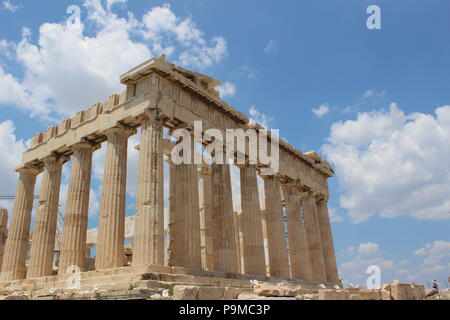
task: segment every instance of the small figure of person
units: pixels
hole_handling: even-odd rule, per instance
[[[440,298],[439,287],[440,284],[436,281],[438,280],[433,280],[432,285],[433,289],[436,290],[437,293],[439,298]]]

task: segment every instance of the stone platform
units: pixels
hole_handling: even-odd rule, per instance
[[[64,275],[4,282],[0,283],[0,300],[19,300],[23,299],[44,300],[86,300],[95,299],[108,300],[162,300],[222,300],[237,299],[240,295],[245,299],[254,298],[255,286],[261,288],[271,288],[268,294],[271,292],[277,296],[289,296],[294,297],[303,293],[316,293],[320,287],[318,283],[309,283],[302,281],[248,275],[197,270],[190,270],[189,268],[150,265],[137,267],[133,266],[81,273],[78,277],[79,281],[77,286],[77,275],[73,276]]]

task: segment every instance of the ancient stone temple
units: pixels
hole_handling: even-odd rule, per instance
[[[106,102],[95,104],[32,138],[30,148],[24,153],[22,163],[17,167],[18,181],[16,197],[4,248],[0,240],[0,287],[63,288],[68,279],[79,272],[82,287],[100,283],[106,277],[151,274],[150,280],[242,288],[252,280],[269,281],[273,280],[304,284],[340,285],[337,269],[327,204],[329,197],[327,181],[333,174],[331,166],[314,152],[303,153],[279,139],[279,168],[277,174],[261,175],[266,163],[239,164],[240,176],[240,212],[234,211],[230,164],[174,164],[171,160],[171,150],[179,142],[166,138],[178,128],[187,128],[191,133],[195,121],[202,121],[204,130],[214,128],[224,132],[228,129],[253,129],[258,132],[264,129],[257,124],[251,124],[247,117],[221,100],[215,88],[220,82],[207,76],[186,70],[166,61],[163,57],[152,59],[132,69],[119,79],[127,88],[123,93],[111,95]],[[87,231],[93,153],[103,144],[106,151],[98,227],[93,241]],[[126,217],[127,149],[130,136],[137,134],[139,128],[140,136],[135,217]],[[62,169],[67,161],[71,161],[71,173],[63,222],[61,243],[56,246],[57,221]],[[42,179],[32,235],[30,229],[36,179],[41,173]],[[170,182],[168,209],[164,205],[164,181],[168,178]],[[2,231],[6,214],[2,211],[0,239],[6,238],[6,231]],[[96,245],[95,260],[88,264],[90,248]],[[171,167],[169,177],[163,177],[165,163]],[[258,181],[264,181],[264,192],[260,194]],[[54,263],[55,251],[60,252],[56,268]],[[266,138],[272,145],[274,138],[269,134]],[[202,141],[205,150],[210,142]]]

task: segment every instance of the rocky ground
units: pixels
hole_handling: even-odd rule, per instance
[[[194,285],[182,284],[153,280],[139,280],[128,284],[123,283],[109,284],[94,286],[89,290],[73,290],[52,288],[48,289],[22,291],[10,288],[0,289],[0,300],[232,300],[236,299],[243,300],[432,300],[439,299],[437,295],[425,297],[427,293],[422,285],[403,284],[396,282],[384,286],[380,289],[371,289],[356,287],[342,289],[337,287],[333,288],[326,288],[322,285],[318,286],[301,285],[284,282],[266,282],[250,281],[248,286],[235,287],[229,286]],[[440,292],[440,299],[449,300],[450,294],[448,289]]]

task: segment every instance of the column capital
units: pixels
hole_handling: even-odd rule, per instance
[[[236,166],[240,169],[242,169],[246,167],[254,167],[256,169],[258,168],[258,164],[254,164],[250,163],[242,164],[237,163]]]
[[[101,148],[101,144],[89,140],[85,138],[82,138],[80,142],[74,144],[69,148],[73,151],[83,149],[92,149],[93,151],[97,150]]]
[[[295,189],[300,190],[300,186],[299,182],[292,180],[285,180],[281,182],[281,187],[284,191],[285,190],[293,188],[297,188]]]
[[[314,192],[313,197],[317,199],[315,200],[320,203],[327,203],[329,200],[329,196],[321,193],[315,193]]]
[[[26,166],[21,166],[16,168],[15,171],[19,173],[19,174],[23,174],[38,175],[41,171],[42,173],[42,169],[36,166],[32,165],[24,165]]]
[[[313,196],[313,193],[309,188],[305,187],[301,187],[299,191],[300,191],[299,193],[302,199],[303,198],[308,198]]]
[[[103,134],[110,138],[110,136],[119,134],[125,136],[129,137],[130,136],[137,133],[137,130],[134,128],[120,123],[115,126],[104,131]]]
[[[271,178],[278,179],[280,181],[282,181],[283,177],[283,175],[279,174],[274,174],[272,175],[260,175],[260,177],[264,180]]]
[[[178,124],[172,128],[169,129],[169,135],[172,136],[174,131],[180,129],[184,129],[190,133],[192,137],[193,135],[194,137],[194,128],[190,125],[186,123],[180,123]]]
[[[142,122],[147,120],[151,120],[162,121],[161,113],[159,109],[148,108],[144,110],[145,111],[137,116],[136,115],[136,119]]]
[[[42,161],[44,165],[56,163],[63,164],[71,159],[67,156],[57,154],[53,154],[46,157],[41,160]]]

